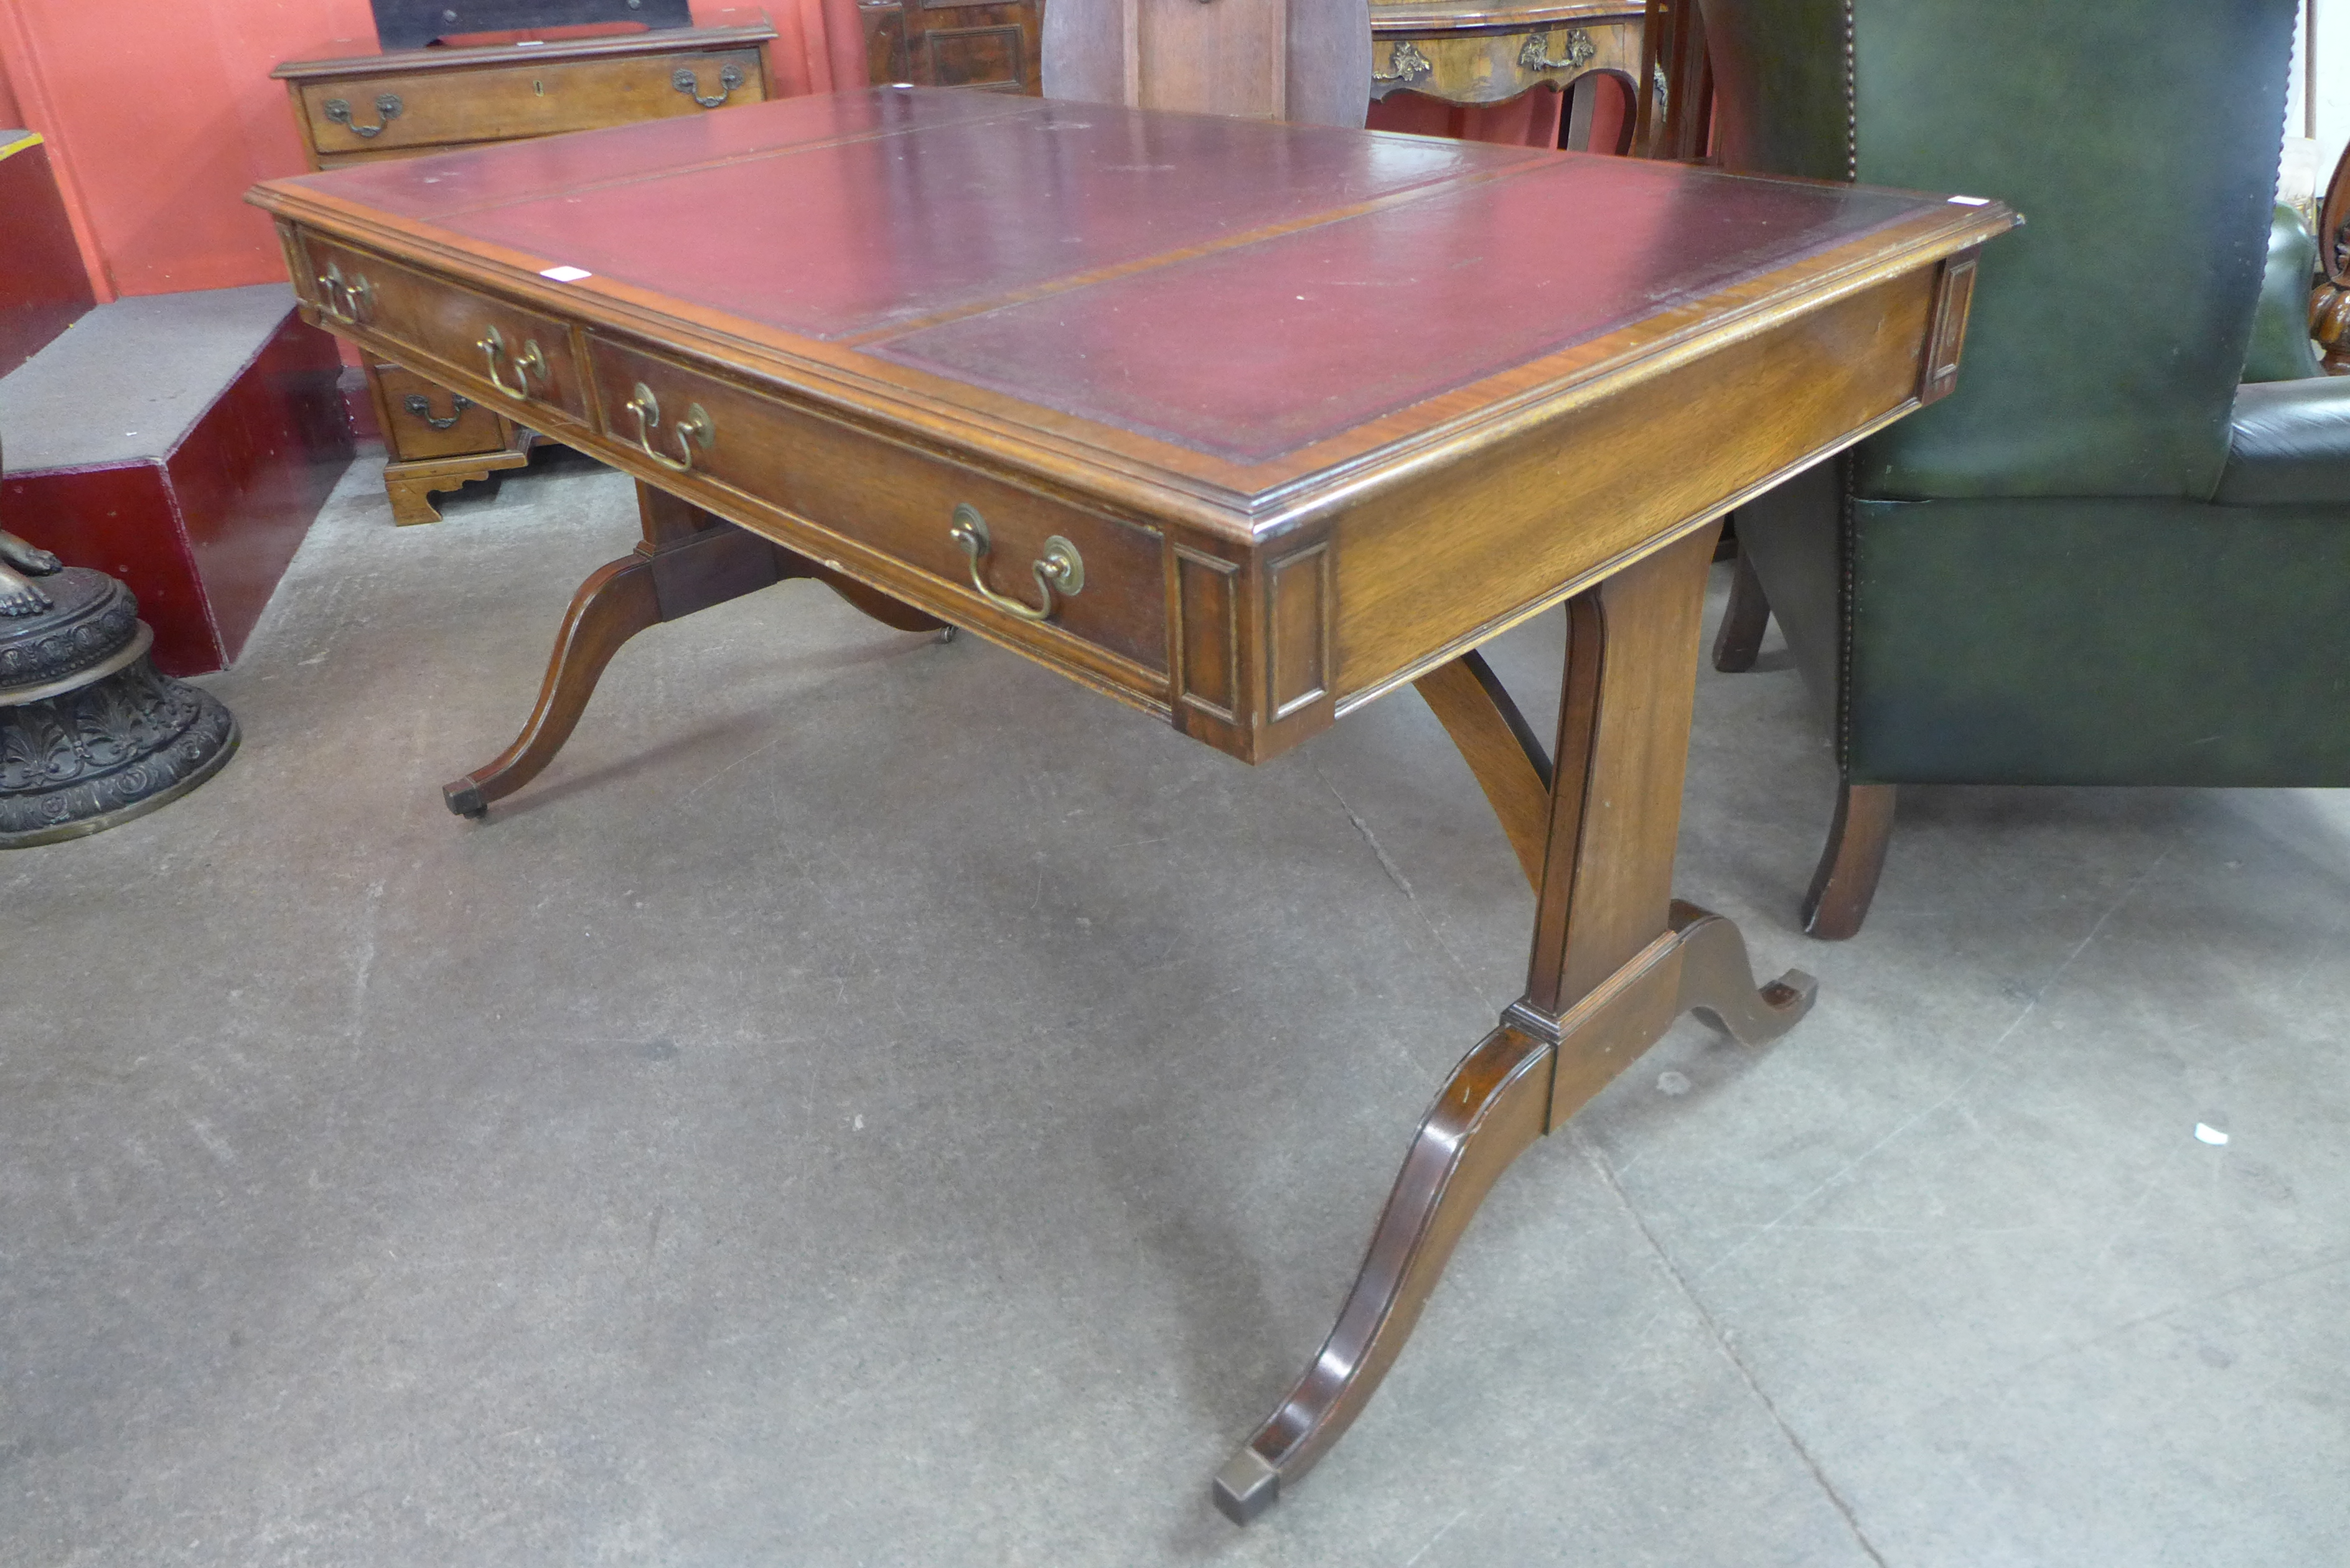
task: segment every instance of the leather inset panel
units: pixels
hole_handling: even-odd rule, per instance
[[[1935,205],[1929,198],[1806,184],[1742,182],[1643,161],[1571,155],[1514,174],[908,333],[871,350],[893,360],[1243,463],[1259,464],[1378,416],[1611,331]],[[1418,271],[1444,269],[1442,289],[1416,287]]]
[[[1500,170],[1539,158],[1530,151],[1200,116],[1144,116],[1111,105],[1023,101],[1016,112],[853,140],[778,148],[768,154],[517,198],[441,219],[452,231],[795,333],[832,339],[970,306],[1051,281],[1277,225],[1478,170]],[[710,116],[751,130],[790,100]]]

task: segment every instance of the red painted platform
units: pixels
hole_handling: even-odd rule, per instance
[[[93,309],[0,384],[0,428],[7,470],[0,483],[0,524],[66,559],[120,577],[131,588],[156,635],[155,665],[176,676],[224,669],[241,649],[326,495],[352,457],[353,443],[338,384],[341,366],[332,338],[299,321],[289,289],[277,285],[125,300]]]

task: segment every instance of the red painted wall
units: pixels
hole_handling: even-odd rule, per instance
[[[0,0],[0,123],[22,123],[45,134],[99,298],[271,282],[285,274],[268,221],[241,200],[255,181],[298,172],[305,167],[284,87],[267,75],[282,60],[375,53],[377,45],[366,0]],[[743,25],[771,13],[780,34],[770,56],[779,91],[828,90],[835,79],[861,84],[864,57],[852,0],[774,0],[766,6],[694,0],[695,20],[706,26]]]

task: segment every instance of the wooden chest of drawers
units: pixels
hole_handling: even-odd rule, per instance
[[[868,54],[869,79],[874,85],[899,82],[943,87],[964,86],[1031,95],[1041,92],[1040,42],[1042,0],[860,0],[858,10]]]
[[[271,74],[286,83],[310,166],[315,170],[707,111],[773,96],[764,47],[775,29],[761,27],[682,28],[558,43],[429,48],[338,59],[286,63]],[[431,495],[524,463],[533,438],[523,406],[492,407],[442,390],[413,374],[369,364],[370,391],[388,449],[386,486],[398,524],[438,521]]]

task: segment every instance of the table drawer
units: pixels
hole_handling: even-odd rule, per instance
[[[297,96],[307,135],[321,156],[522,139],[692,113],[723,105],[763,101],[764,95],[758,48],[745,47],[612,58],[526,60],[475,69],[376,73],[299,84]]]
[[[596,423],[616,445],[646,452],[669,473],[660,483],[689,496],[701,484],[871,549],[921,575],[931,604],[957,620],[1017,635],[1030,622],[1003,606],[1008,599],[1036,609],[1047,601],[1034,566],[1061,540],[1082,563],[1082,587],[1052,592],[1047,624],[1163,677],[1166,614],[1161,540],[1156,531],[1075,507],[955,463],[845,426],[712,374],[590,333],[587,348],[595,386]],[[973,586],[973,562],[951,533],[966,505],[983,520],[986,544],[976,567],[993,599]]]
[[[307,289],[331,324],[355,327],[386,346],[458,372],[458,381],[443,378],[429,365],[417,367],[437,381],[458,386],[503,414],[529,426],[533,409],[553,409],[583,421],[586,406],[568,327],[559,320],[414,273],[397,263],[313,236],[304,242],[309,265]]]

